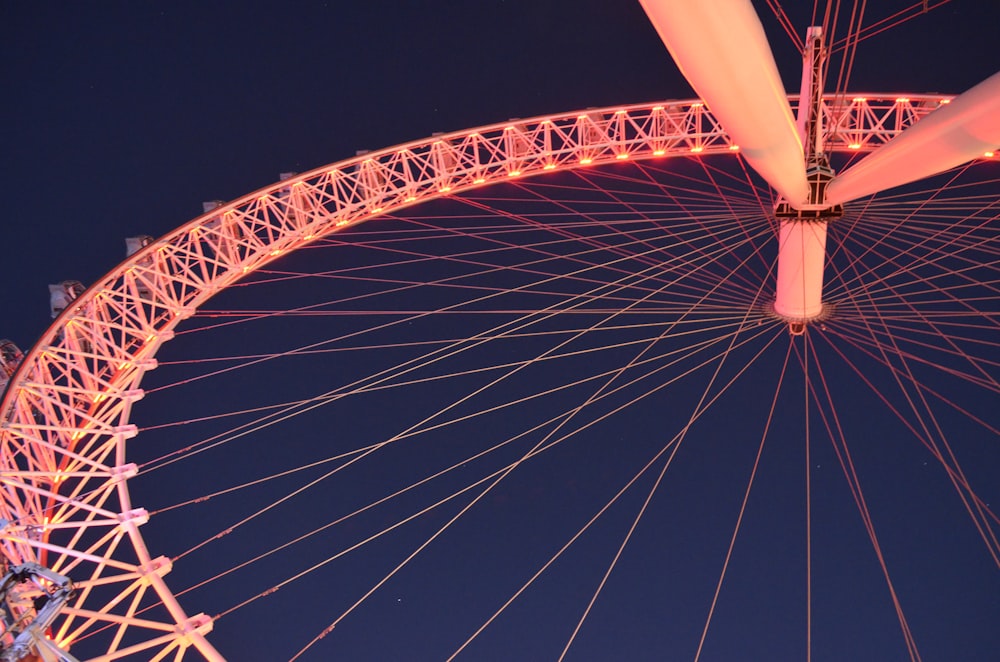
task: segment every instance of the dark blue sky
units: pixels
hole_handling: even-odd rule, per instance
[[[578,108],[691,96],[637,2],[490,0],[482,3],[296,2],[278,8],[270,3],[107,2],[99,5],[14,3],[3,6],[3,70],[8,99],[3,108],[3,179],[8,196],[5,245],[21,247],[3,261],[4,276],[12,283],[0,295],[7,327],[0,331],[22,345],[30,345],[47,318],[46,283],[71,278],[89,283],[122,257],[124,235],[163,233],[199,213],[201,200],[232,199],[275,180],[279,171],[302,171],[353,155],[358,149],[375,149],[445,131]],[[854,90],[960,93],[997,69],[997,58],[988,47],[998,11],[990,2],[955,2],[861,45],[852,79]],[[797,90],[800,65],[791,43],[762,9],[786,86]]]
[[[407,3],[373,2],[205,2],[7,3],[0,7],[0,52],[6,101],[0,110],[6,203],[0,278],[0,333],[27,349],[48,323],[47,284],[70,278],[91,284],[123,257],[126,235],[161,235],[200,213],[202,200],[231,200],[274,181],[281,171],[303,171],[374,149],[446,131],[554,112],[692,95],[636,2],[499,0]],[[663,410],[651,404],[608,436],[589,438],[571,461],[545,460],[491,502],[475,525],[378,597],[359,627],[334,632],[303,659],[442,659],[556,546],[649,456]],[[636,533],[635,555],[616,575],[569,660],[691,658],[762,424],[761,402],[768,399],[787,343],[781,342],[730,397],[727,414],[699,431],[711,452],[690,457],[685,472],[660,493],[669,506]],[[940,475],[924,478],[926,455],[897,423],[866,410],[871,399],[860,382],[841,376],[840,408],[854,414],[844,427],[860,441],[859,463],[873,446],[866,483],[896,554],[893,561],[924,659],[991,660],[1000,643],[993,627],[1000,617],[999,578],[958,503],[933,501],[950,489]],[[801,519],[785,520],[781,508],[800,499],[795,451],[785,449],[764,470],[732,594],[721,606],[704,660],[803,659],[801,592]],[[850,88],[862,92],[961,92],[1000,68],[994,43],[1000,8],[990,1],[955,0],[944,7],[860,45]],[[218,645],[234,660],[288,659],[448,515],[438,515],[336,571],[219,620]],[[818,528],[814,541],[827,571],[816,579],[818,623],[814,659],[905,659],[899,629],[857,520],[848,529]],[[645,493],[630,493],[617,516],[555,571],[537,595],[469,650],[472,660],[555,659]],[[266,547],[268,536],[282,541],[326,520],[325,504],[364,504],[361,486],[402,480],[414,458],[402,452],[268,521],[247,538],[221,544],[173,574],[181,587]],[[187,393],[149,405],[150,422],[165,422],[259,402],[292,399],[322,390],[324,370],[362,371],[361,361],[333,365],[302,362],[255,376],[248,395],[206,397]],[[285,467],[329,454],[312,440],[318,428],[371,440],[394,434],[396,417],[378,400],[358,404],[349,419],[305,420],[254,443],[287,448],[263,462]],[[279,580],[398,513],[390,511],[357,528],[325,537],[311,550],[190,596],[189,611],[215,613]],[[244,459],[264,452],[250,445],[232,457],[191,462],[142,491],[152,510],[263,472]],[[166,515],[149,536],[170,556],[271,495],[262,493],[221,505],[211,521],[192,509]],[[840,471],[815,476],[816,511],[833,519],[855,511]],[[800,61],[763,3],[758,4],[788,89],[797,90]],[[995,453],[965,460],[996,501],[1000,462]],[[980,413],[996,395],[940,383]],[[704,379],[673,399],[670,412],[690,412]],[[802,409],[775,424],[777,438],[800,435]],[[981,428],[958,420],[951,434],[989,444]],[[920,499],[893,488],[897,480],[912,487],[926,480],[934,498]],[[169,356],[203,352],[203,345],[179,341]],[[820,466],[836,462],[828,443],[816,452]],[[446,394],[418,393],[414,411]],[[254,338],[223,340],[262,352]],[[441,457],[451,454],[457,437],[442,440]],[[801,399],[801,376],[792,376],[789,389]],[[174,429],[149,444],[176,443]],[[789,10],[801,33],[808,20]],[[455,570],[451,581],[437,579],[446,567]],[[978,307],[996,313],[996,297]],[[155,384],[177,376],[152,374]],[[178,494],[163,493],[173,479]],[[981,355],[996,362],[995,348]]]

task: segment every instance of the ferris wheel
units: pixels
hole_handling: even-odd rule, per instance
[[[313,638],[292,647],[293,660],[340,636],[384,588],[424,561],[427,551],[469,527],[482,549],[450,551],[441,562],[460,577],[449,616],[467,635],[435,646],[446,657],[482,659],[499,636],[508,643],[540,616],[535,607],[511,617],[541,583],[565,583],[554,595],[573,604],[550,628],[562,647],[546,653],[561,659],[581,647],[641,659],[629,630],[640,616],[620,606],[603,621],[621,637],[587,634],[607,601],[650,603],[642,585],[657,555],[681,605],[697,605],[692,623],[671,611],[654,627],[684,641],[687,656],[727,656],[712,633],[764,617],[743,597],[727,600],[755,499],[797,502],[794,583],[807,659],[821,644],[822,589],[841,595],[819,578],[823,542],[857,536],[871,554],[862,575],[877,584],[902,655],[921,660],[921,639],[890,548],[858,445],[872,402],[909,438],[930,461],[996,584],[999,522],[981,489],[992,475],[972,465],[997,434],[995,407],[970,393],[997,392],[996,148],[1000,145],[1000,73],[960,96],[824,93],[830,44],[822,27],[811,28],[803,44],[802,92],[788,98],[751,3],[716,5],[647,0],[641,3],[699,99],[586,109],[441,134],[296,174],[230,203],[207,203],[204,214],[159,239],[147,241],[99,282],[73,296],[31,352],[3,344],[3,549],[2,659],[224,659],[210,632],[277,593],[306,583],[350,553],[376,559],[376,579],[344,579],[334,615],[320,614]],[[150,544],[151,514],[135,496],[145,474],[193,471],[183,463],[320,408],[334,411],[332,452],[182,497],[159,516],[293,475],[309,477],[278,499],[270,496],[203,540],[169,556]],[[330,525],[346,522],[352,535],[332,540],[332,551],[207,614],[179,593],[228,578],[244,561],[185,585],[172,583],[182,563],[260,522],[285,528],[278,506],[351,473],[352,495],[311,496],[310,506],[343,501]],[[132,422],[151,397],[209,376],[267,383],[272,358],[297,360],[295,375],[319,369],[333,373],[328,389],[233,407],[241,422],[167,450],[135,448],[156,426]],[[283,332],[311,317],[323,320],[325,335],[267,353],[228,339],[240,363],[202,359],[186,364],[168,354],[197,328],[207,335],[257,318]],[[254,308],[241,292],[301,279],[291,253],[309,262],[320,246],[329,252],[311,285],[323,303],[296,302],[279,311]],[[795,427],[795,492],[760,486],[782,422]],[[839,490],[855,516],[853,533],[817,530],[828,489]],[[717,521],[685,521],[686,504],[720,491],[701,492],[707,479],[727,483]],[[470,596],[478,576],[504,574],[502,595]],[[848,373],[855,393],[834,396],[832,370]],[[758,521],[777,548],[787,548],[783,525]],[[736,411],[751,424],[737,436],[721,411]],[[284,551],[277,544],[245,553],[246,564]],[[503,528],[510,500],[530,516]],[[568,580],[552,580],[562,566],[588,569]],[[393,535],[404,536],[402,554],[379,546]],[[957,434],[945,430],[944,411],[961,416]],[[566,459],[567,447],[590,459],[585,469]],[[697,594],[677,578],[687,573],[700,577]],[[440,617],[409,614],[422,631]],[[644,534],[649,550],[625,568]],[[524,555],[516,573],[496,559]],[[289,539],[330,535],[326,524]],[[503,636],[492,629],[509,616],[516,625]],[[705,536],[703,546],[684,547],[677,538]],[[352,635],[373,650],[382,636]],[[230,415],[191,413],[192,418],[228,421]],[[648,529],[684,531],[677,537],[653,536]],[[729,469],[716,466],[732,454],[742,458]],[[789,388],[800,408],[786,412]],[[781,564],[768,583],[786,580]],[[654,440],[630,442],[640,429]]]

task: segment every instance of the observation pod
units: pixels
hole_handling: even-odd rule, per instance
[[[130,257],[152,243],[155,239],[151,236],[147,235],[139,235],[134,237],[129,237],[125,239],[126,249],[126,257]]]
[[[70,304],[74,300],[80,296],[86,289],[80,281],[68,280],[57,284],[49,284],[50,300],[50,312],[53,319],[57,318]]]
[[[24,357],[23,353],[16,344],[6,338],[0,341],[0,394],[5,389],[7,384],[18,368]]]

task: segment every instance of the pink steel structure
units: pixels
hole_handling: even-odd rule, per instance
[[[348,159],[272,185],[202,215],[137,252],[72,302],[24,359],[5,393],[0,431],[2,498],[0,503],[3,555],[11,565],[33,563],[72,578],[76,591],[52,626],[51,640],[37,637],[37,651],[47,659],[64,659],[75,640],[103,629],[107,652],[93,659],[107,661],[130,657],[182,660],[192,649],[208,660],[223,660],[206,638],[213,621],[204,614],[189,616],[167,586],[170,561],[147,550],[141,530],[149,515],[132,503],[127,482],[138,470],[126,461],[127,441],[137,433],[129,418],[133,403],[143,397],[140,383],[146,371],[156,368],[156,351],[173,336],[173,329],[212,295],[283,254],[339,229],[442,196],[517,178],[620,161],[740,152],[796,209],[809,204],[805,154],[788,98],[781,92],[773,66],[757,67],[771,55],[748,2],[714,30],[718,39],[684,40],[684,32],[669,29],[674,21],[708,21],[705,16],[678,17],[676,13],[705,14],[692,3],[644,2],[657,28],[704,99],[597,109],[514,121],[439,136]],[[826,96],[812,108],[825,153],[874,151],[952,98],[926,95],[856,95],[846,98]],[[960,156],[965,161],[997,143],[997,75],[969,101],[955,101],[951,116],[936,115],[928,141],[942,142],[938,125],[972,124],[983,129]],[[824,255],[821,243],[780,259],[819,264],[819,285],[809,285],[811,303],[789,308],[782,302],[805,296],[800,288],[783,297],[779,274],[777,312],[793,320],[817,317]],[[748,47],[756,55],[742,58],[749,92],[722,76]],[[846,174],[822,206],[862,195]],[[734,25],[746,39],[719,53]],[[28,594],[17,615],[30,620],[33,607]],[[782,232],[783,246],[803,239],[791,230]],[[139,616],[143,608],[160,601],[166,609]],[[924,174],[948,167],[945,156]],[[922,176],[914,171],[896,184]],[[891,159],[875,175],[895,166]],[[876,191],[892,184],[880,179]],[[748,98],[760,103],[747,109]]]
[[[202,215],[134,254],[74,301],[26,356],[3,399],[0,517],[7,521],[2,533],[4,555],[12,564],[36,561],[60,573],[74,575],[77,592],[54,631],[56,645],[68,648],[77,638],[111,624],[107,654],[96,660],[116,660],[139,652],[158,660],[194,648],[209,660],[223,659],[205,638],[213,623],[203,614],[188,616],[164,581],[171,562],[146,550],[140,528],[148,519],[145,511],[132,505],[127,483],[137,469],[126,461],[126,443],[137,431],[129,421],[132,404],[144,396],[139,384],[145,372],[156,367],[155,353],[177,325],[213,294],[285,253],[338,229],[438,197],[515,178],[630,159],[653,159],[695,154],[731,154],[739,149],[701,101],[678,101],[592,110],[522,120],[434,137],[349,159],[280,182]],[[950,99],[942,96],[868,96],[824,100],[827,150],[850,152],[874,150]],[[135,613],[158,599],[168,606],[169,618],[159,621]],[[146,643],[120,647],[123,637],[142,630]],[[100,602],[91,595],[102,586]]]

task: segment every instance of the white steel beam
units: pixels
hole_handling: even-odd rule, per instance
[[[827,188],[827,204],[835,205],[928,177],[981,156],[1000,147],[1000,71],[908,128],[891,141],[836,177]]]
[[[750,0],[639,0],[644,9],[684,76],[722,124],[749,164],[794,208],[806,203],[809,190],[806,175],[802,143],[768,41]]]

